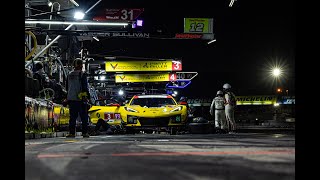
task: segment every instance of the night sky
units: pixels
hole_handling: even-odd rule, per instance
[[[204,18],[214,18],[213,29],[217,41],[208,45],[206,40],[175,40],[153,39],[103,39],[98,42],[94,41],[88,48],[91,53],[102,53],[113,56],[126,56],[150,58],[182,58],[183,71],[195,71],[199,73],[184,93],[189,96],[208,97],[214,97],[217,90],[221,89],[224,83],[230,83],[236,95],[272,95],[275,85],[288,89],[291,95],[295,93],[295,58],[296,36],[296,21],[294,1],[281,0],[251,1],[237,0],[232,8],[228,7],[230,0],[217,0],[212,2],[203,0],[191,1],[175,1],[175,5],[168,1],[141,1],[125,0],[110,1],[105,0],[92,11],[91,15],[105,8],[145,8],[139,18],[144,20],[144,26],[140,31],[154,33],[160,29],[164,33],[183,33],[183,18],[187,17]],[[268,71],[275,63],[280,65],[285,69],[284,74],[276,85]],[[83,8],[91,6],[95,1],[78,1]]]

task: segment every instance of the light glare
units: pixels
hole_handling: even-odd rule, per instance
[[[69,24],[78,25],[96,25],[109,26],[107,25],[112,26],[124,26],[128,25],[128,23],[112,22],[69,22],[65,21],[67,22],[59,21],[42,21],[30,20],[26,20],[25,23],[28,24],[48,24],[65,25],[71,25]]]
[[[281,70],[279,68],[275,68],[275,70],[274,68],[272,72],[273,76],[274,76],[278,77],[281,73]]]
[[[123,93],[125,92],[121,89],[122,90],[119,90],[118,94],[121,95],[125,94]]]
[[[75,11],[74,18],[77,19],[83,19],[85,15],[83,12],[77,11],[76,13]]]

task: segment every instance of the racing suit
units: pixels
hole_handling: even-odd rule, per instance
[[[232,92],[229,92],[225,93],[225,101],[226,99],[225,108],[225,113],[228,125],[228,128],[230,123],[230,131],[234,132],[236,130],[236,126],[234,116],[234,110],[235,106],[234,102],[231,102],[231,96],[232,96],[236,97],[235,96]]]
[[[226,120],[225,115],[225,108],[224,103],[225,105],[225,101],[224,97],[218,96],[213,99],[213,100],[210,107],[210,113],[213,117],[213,109],[214,111],[215,121],[215,125],[216,129],[223,129],[223,130],[227,128]]]

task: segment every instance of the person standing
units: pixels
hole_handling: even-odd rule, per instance
[[[42,90],[47,87],[48,87],[49,82],[49,78],[45,71],[44,70],[43,63],[41,62],[39,62],[35,64],[35,70],[36,70],[34,74],[33,73],[33,77],[39,81],[40,89],[41,90]]]
[[[80,116],[82,123],[82,136],[85,138],[89,137],[88,130],[88,101],[90,98],[89,90],[88,86],[87,75],[83,72],[82,71],[82,67],[83,63],[81,59],[75,59],[73,62],[74,70],[69,73],[67,79],[67,86],[66,84],[67,92],[67,100],[69,107],[70,116],[69,123],[69,134],[65,137],[75,137],[76,129],[76,119],[77,119],[80,114]]]
[[[216,133],[226,133],[227,125],[225,114],[225,100],[223,94],[223,92],[219,90],[219,92],[218,90],[216,96],[213,100],[210,107],[210,114],[215,117],[215,127]]]
[[[231,85],[227,83],[223,85],[223,90],[225,94],[224,96],[225,98],[225,113],[228,125],[228,129],[230,125],[229,134],[234,134],[236,130],[236,125],[234,117],[234,113],[236,105],[236,100],[235,95],[232,91],[231,93]]]

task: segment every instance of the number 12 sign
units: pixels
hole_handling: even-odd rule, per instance
[[[206,34],[213,33],[213,19],[211,18],[184,18],[184,33],[197,33]]]

